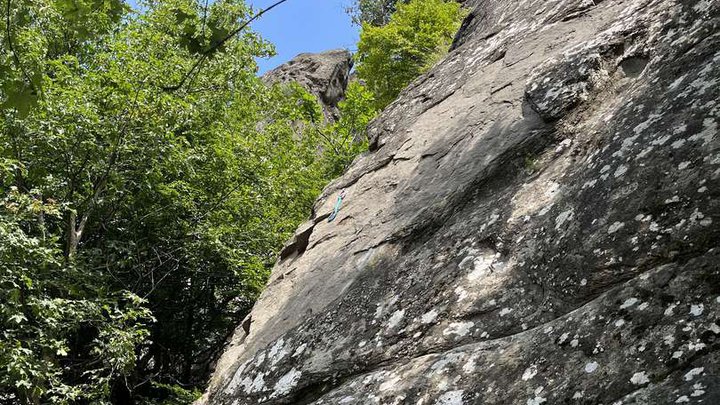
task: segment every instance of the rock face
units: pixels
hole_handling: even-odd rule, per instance
[[[343,49],[339,49],[320,53],[306,53],[300,54],[288,62],[279,66],[263,75],[263,80],[267,83],[281,83],[296,82],[313,94],[318,97],[327,120],[335,120],[338,114],[337,105],[344,97],[348,82],[349,75],[353,64],[351,52]]]
[[[371,151],[357,160],[345,174],[328,186],[314,207],[313,216],[284,251],[267,288],[219,363],[206,399],[211,404],[629,404],[720,403],[720,89],[720,2],[709,0],[548,0],[538,1],[476,0],[450,54],[402,93],[370,127]],[[341,190],[346,195],[335,221],[326,221]]]

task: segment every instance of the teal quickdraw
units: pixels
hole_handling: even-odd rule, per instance
[[[336,218],[341,206],[343,199],[345,196],[345,190],[342,190],[338,196],[337,200],[334,207],[333,211],[331,214],[328,218],[328,222],[331,222]]]

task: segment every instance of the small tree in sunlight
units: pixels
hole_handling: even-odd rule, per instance
[[[397,9],[385,26],[376,26],[363,22],[356,58],[358,63],[357,74],[365,82],[375,98],[375,107],[380,110],[395,99],[401,90],[417,77],[426,71],[446,53],[463,19],[467,13],[457,2],[440,0],[413,0],[406,4],[398,4]]]
[[[324,154],[325,164],[325,171],[333,177],[341,174],[350,164],[356,156],[367,149],[367,127],[370,121],[377,115],[377,111],[374,107],[374,96],[361,82],[353,81],[348,86],[344,100],[339,103],[340,118],[333,124],[327,127],[324,133],[333,134],[324,136],[325,146],[329,150]]]

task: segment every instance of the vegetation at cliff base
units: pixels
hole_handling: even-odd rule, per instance
[[[394,100],[402,90],[413,80],[426,71],[447,52],[458,29],[467,12],[457,2],[441,0],[412,0],[407,3],[398,3],[394,12],[385,25],[377,25],[375,21],[363,21],[356,55],[358,76],[367,86],[374,96],[376,109],[381,109]],[[374,2],[361,0],[357,4],[361,11],[364,4],[379,6]]]
[[[316,100],[298,86],[265,86],[256,76],[255,57],[271,54],[272,47],[249,29],[227,37],[255,13],[241,0],[221,0],[209,3],[186,0],[145,1],[142,14],[132,12],[123,1],[71,0],[3,0],[1,5],[0,82],[0,341],[0,402],[20,403],[189,402],[194,387],[201,387],[227,336],[248,311],[265,282],[278,249],[307,214],[322,186],[344,169],[357,151],[351,139],[365,118],[361,113],[356,123],[331,129],[322,124]],[[350,99],[340,107],[348,111],[355,104]]]

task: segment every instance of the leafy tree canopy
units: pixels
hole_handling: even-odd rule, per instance
[[[446,53],[466,13],[457,2],[442,0],[411,0],[411,2],[398,4],[397,9],[391,16],[388,23],[383,26],[376,26],[369,22],[363,22],[356,57],[358,62],[357,71],[358,77],[363,80],[374,96],[376,109],[381,109],[395,99],[401,90],[422,73],[426,71]]]
[[[308,213],[323,184],[342,171],[363,145],[354,142],[372,115],[371,95],[354,86],[340,109],[348,113],[332,128],[321,123],[318,102],[296,85],[266,87],[256,76],[255,57],[272,54],[272,46],[246,28],[228,41],[220,42],[256,13],[241,0],[147,0],[140,15],[133,12],[121,0],[1,0],[0,41],[0,357],[0,403],[129,403],[141,400],[148,403],[186,403],[204,383],[210,366],[235,325],[246,315],[264,283],[280,246]]]
[[[389,22],[390,17],[396,8],[396,4],[400,0],[356,0],[351,6],[346,9],[351,18],[352,22],[357,25],[368,24],[375,26],[383,26]]]

